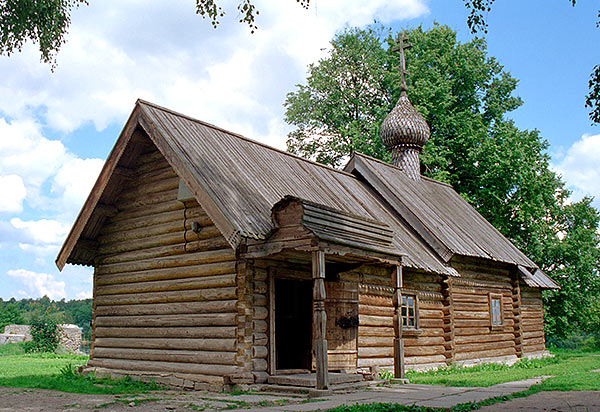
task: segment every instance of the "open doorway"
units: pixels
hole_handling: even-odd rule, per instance
[[[302,369],[310,370],[312,357],[312,282],[307,280],[277,279],[273,280],[275,285],[275,338],[276,370],[285,370]]]

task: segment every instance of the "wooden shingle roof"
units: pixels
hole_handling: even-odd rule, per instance
[[[380,221],[389,226],[394,235],[391,246],[397,255],[403,255],[403,265],[434,273],[456,275],[455,270],[445,264],[407,227],[399,221],[395,215],[368,186],[351,174],[309,161],[158,106],[139,100],[115,147],[123,148],[130,137],[126,134],[141,128],[162,153],[234,249],[239,245],[242,238],[265,239],[274,228],[271,216],[271,207],[286,196],[293,196],[361,218]],[[76,259],[79,239],[89,240],[94,235],[87,223],[94,221],[95,203],[101,196],[92,192],[57,258],[59,269],[66,263],[93,264],[92,260]],[[120,157],[111,153],[101,174],[106,182],[94,188],[102,189],[110,186],[106,181],[111,178],[111,171]]]

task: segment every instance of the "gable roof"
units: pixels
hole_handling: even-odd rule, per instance
[[[237,247],[243,238],[264,239],[275,229],[271,217],[271,207],[286,196],[294,196],[359,218],[381,221],[390,227],[394,234],[391,248],[398,254],[403,256],[403,265],[435,273],[455,275],[455,270],[445,264],[406,226],[401,223],[394,214],[369,187],[351,174],[300,158],[211,125],[138,99],[136,106],[107,161],[97,182],[80,213],[57,258],[57,264],[60,269],[66,263],[92,264],[89,260],[77,259],[78,250],[96,234],[90,227],[94,221],[102,191],[107,190],[114,171],[134,131],[143,130],[167,160],[195,197],[233,248]],[[97,219],[93,226],[99,226]]]

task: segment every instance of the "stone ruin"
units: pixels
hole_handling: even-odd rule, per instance
[[[59,327],[60,339],[59,346],[70,352],[76,353],[80,352],[80,347],[82,340],[82,333],[81,328],[73,324],[60,324]],[[0,334],[0,344],[13,343],[28,341],[32,339],[29,325],[7,325],[4,330],[4,334]]]

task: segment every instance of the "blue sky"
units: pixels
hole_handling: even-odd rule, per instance
[[[54,74],[42,63],[34,45],[27,45],[22,53],[0,58],[0,248],[0,298],[49,296],[54,299],[91,297],[91,268],[69,265],[60,273],[53,264],[56,254],[138,97],[146,99],[283,149],[289,128],[283,121],[283,102],[287,93],[304,80],[307,65],[322,57],[333,34],[347,26],[365,25],[377,20],[396,29],[440,23],[455,29],[461,42],[474,38],[466,25],[467,12],[461,0],[312,0],[309,11],[302,10],[294,0],[256,0],[259,30],[252,36],[247,27],[237,23],[236,0],[223,1],[229,13],[215,32],[208,22],[195,15],[193,0],[181,2],[129,0],[108,2],[92,1],[90,5],[75,11],[67,41],[58,55],[58,66]],[[584,102],[590,72],[600,60],[600,30],[595,27],[598,3],[580,1],[574,8],[568,0],[497,1],[489,15],[488,51],[520,82],[516,92],[526,103],[510,115],[521,129],[538,129],[549,142],[553,168],[563,176],[576,200],[587,194],[600,199],[600,127],[590,125]]]

